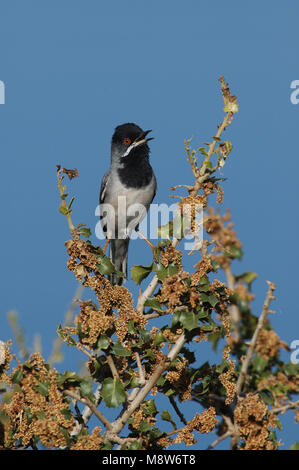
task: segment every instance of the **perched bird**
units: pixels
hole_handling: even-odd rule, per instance
[[[110,168],[103,178],[100,191],[100,217],[103,231],[110,244],[110,258],[116,269],[127,276],[127,268],[128,248],[131,231],[137,229],[140,222],[145,216],[156,193],[156,179],[152,168],[149,162],[149,151],[148,141],[153,138],[146,138],[150,130],[144,131],[137,125],[133,123],[126,123],[116,127],[111,141],[111,163]],[[114,284],[122,285],[123,278],[114,273],[110,277],[110,281]]]

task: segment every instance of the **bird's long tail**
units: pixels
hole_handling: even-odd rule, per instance
[[[111,261],[114,265],[117,271],[119,271],[123,273],[126,278],[127,276],[127,269],[128,247],[130,239],[128,238],[126,239],[114,239],[110,240],[110,257]],[[109,276],[110,282],[114,285],[121,285],[123,281],[123,277],[119,276],[114,273]]]

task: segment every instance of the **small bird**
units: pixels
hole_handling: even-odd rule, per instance
[[[148,142],[153,138],[146,138],[151,130],[144,131],[137,125],[133,123],[126,123],[116,127],[111,141],[111,163],[110,168],[103,177],[100,192],[100,218],[104,234],[110,243],[110,258],[117,271],[121,272],[127,278],[127,269],[128,247],[132,230],[138,230],[138,225],[145,216],[156,193],[157,184],[153,170],[149,162],[149,149]],[[122,285],[123,277],[115,273],[109,276],[111,284]]]

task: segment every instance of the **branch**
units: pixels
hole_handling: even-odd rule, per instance
[[[169,396],[168,398],[176,413],[182,422],[182,423],[186,425],[188,424],[186,420],[183,415],[179,409],[175,400],[173,396]]]
[[[98,418],[101,422],[108,430],[112,430],[112,424],[97,408],[95,404],[90,401],[87,397],[82,397],[75,392],[74,392],[70,390],[66,390],[62,392],[64,393],[63,394],[68,396],[88,406],[91,411],[94,415],[98,417]]]
[[[148,380],[128,407],[123,413],[116,421],[112,423],[112,427],[111,432],[107,432],[107,439],[111,435],[117,435],[123,428],[127,422],[130,417],[134,412],[140,405],[146,396],[155,385],[158,380],[162,374],[179,353],[185,343],[186,339],[184,333],[178,339],[168,354],[164,358],[156,367],[154,371]]]
[[[289,404],[281,407],[275,408],[272,409],[271,412],[276,414],[283,413],[288,410],[291,409],[298,408],[299,410],[299,400],[295,401],[297,402],[289,402]]]
[[[211,449],[212,449],[220,442],[228,437],[230,437],[232,435],[230,431],[226,431],[225,433],[220,436],[210,445],[209,444],[208,450]]]
[[[275,284],[267,281],[269,287],[266,298],[261,315],[260,315],[257,326],[252,338],[245,358],[242,364],[241,370],[237,381],[236,388],[236,396],[240,395],[247,373],[248,368],[252,357],[257,340],[260,332],[263,327],[265,319],[269,310],[269,305],[271,300],[274,299],[273,293],[275,289]]]

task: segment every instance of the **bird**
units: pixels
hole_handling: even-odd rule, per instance
[[[154,137],[147,137],[151,130],[144,131],[136,123],[127,123],[116,126],[111,142],[111,160],[110,167],[102,179],[99,198],[100,202],[100,218],[103,231],[106,238],[106,247],[109,241],[109,256],[116,269],[121,275],[116,272],[107,277],[113,285],[122,285],[123,277],[127,278],[128,247],[132,230],[138,230],[139,224],[146,214],[155,196],[157,189],[157,183],[155,175],[149,161],[149,155],[150,151],[148,143]]]

